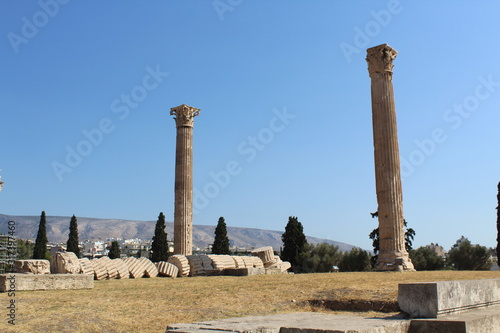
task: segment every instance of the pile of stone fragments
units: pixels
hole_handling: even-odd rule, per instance
[[[274,254],[272,247],[264,247],[252,251],[252,256],[209,255],[199,254],[186,256],[182,255],[171,255],[167,262],[163,261],[155,263],[146,258],[139,258],[129,257],[122,259],[111,259],[107,257],[96,258],[91,260],[87,258],[78,259],[73,252],[57,252],[50,262],[46,260],[16,260],[14,268],[15,273],[48,274],[80,274],[93,275],[95,280],[138,278],[146,277],[151,278],[159,276],[172,277],[230,275],[239,276],[269,274],[286,274],[291,266],[289,262],[284,262]]]

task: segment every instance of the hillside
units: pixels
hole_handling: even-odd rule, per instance
[[[152,239],[156,221],[138,221],[115,219],[105,219],[78,217],[79,240],[94,239],[119,238],[128,239],[133,238]],[[282,245],[281,236],[284,231],[275,231],[250,228],[233,227],[227,226],[227,232],[232,245],[248,248],[266,246],[271,246],[278,251]],[[16,222],[16,236],[23,239],[36,239],[40,216],[15,216],[0,214],[0,234],[7,234],[7,223],[10,219]],[[66,242],[68,238],[70,217],[58,216],[47,216],[47,235],[49,242],[57,243]],[[193,225],[193,242],[195,246],[202,248],[213,242],[215,225]],[[340,250],[348,251],[355,246],[335,241],[317,238],[308,236],[307,239],[310,244],[316,244],[324,242],[338,246]],[[166,230],[170,240],[173,236],[173,222],[166,222]]]

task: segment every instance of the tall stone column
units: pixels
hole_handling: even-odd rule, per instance
[[[193,161],[192,152],[193,142],[192,138],[193,134],[194,117],[199,115],[199,109],[184,104],[177,107],[171,108],[170,114],[175,116],[177,130],[176,145],[175,187],[174,229],[174,254],[192,255],[192,221],[193,189]]]
[[[400,163],[396,119],[396,115],[392,77],[393,61],[398,53],[386,43],[367,50],[367,57],[368,69],[371,81],[372,117],[373,127],[376,188],[378,210],[380,250],[378,256],[378,261],[375,269],[380,271],[395,270],[413,270],[413,265],[405,248],[405,235],[402,199],[402,188],[400,172]]]

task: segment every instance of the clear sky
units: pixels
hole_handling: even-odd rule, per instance
[[[229,226],[284,230],[289,216],[297,216],[304,226],[305,234],[372,248],[368,235],[377,224],[369,213],[377,210],[374,175],[370,83],[365,59],[366,48],[387,42],[400,53],[394,62],[394,82],[402,169],[405,218],[416,231],[415,247],[436,242],[449,249],[462,234],[473,242],[492,247],[496,244],[496,198],[500,166],[500,59],[499,1],[427,1],[215,0],[129,1],[65,0],[14,1],[0,0],[0,99],[1,105],[0,174],[5,185],[0,195],[0,213],[16,215],[39,215],[43,209],[50,215],[147,220],[155,220],[161,210],[173,222],[175,145],[175,124],[169,108],[184,104],[202,109],[194,127],[194,152],[195,224],[215,225],[221,215]]]

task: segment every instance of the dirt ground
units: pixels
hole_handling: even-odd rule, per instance
[[[31,291],[17,292],[15,297],[16,307],[16,326],[7,324],[7,307],[11,298],[6,293],[0,294],[0,312],[4,311],[0,325],[0,332],[70,332],[74,333],[103,332],[164,332],[168,324],[213,320],[230,317],[310,311],[341,314],[386,317],[400,312],[396,303],[398,283],[432,281],[500,278],[500,272],[440,271],[436,272],[386,272],[267,275],[244,277],[230,277],[154,278],[96,281],[92,290]]]

